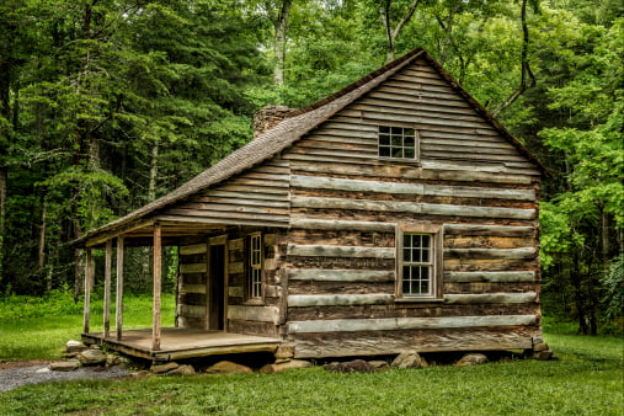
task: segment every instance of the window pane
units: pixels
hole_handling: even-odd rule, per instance
[[[429,262],[429,250],[427,249],[423,249],[421,252],[421,261],[424,262]]]
[[[420,268],[420,278],[428,281],[430,278],[430,268],[425,266],[421,267]]]
[[[415,134],[413,128],[405,128],[404,130],[404,134],[407,138],[409,136],[413,138]]]
[[[428,294],[429,292],[429,281],[423,280],[422,282],[421,280],[420,290],[420,294]]]
[[[403,261],[406,262],[412,262],[411,254],[411,250],[409,249],[404,249],[403,252]]]
[[[412,294],[410,287],[410,282],[406,280],[404,280],[403,283],[403,293],[406,294]]]
[[[405,147],[413,148],[414,146],[414,137],[412,136],[407,136],[407,134],[404,138],[404,143]]]
[[[421,247],[421,235],[415,235],[413,236],[414,244],[413,242],[413,247]]]
[[[396,158],[403,158],[403,150],[400,148],[396,149],[393,149],[393,157]]]
[[[430,245],[430,236],[428,235],[422,235],[421,234],[422,242],[423,247],[427,247],[427,249]]]
[[[411,235],[408,234],[404,234],[403,241],[404,248],[408,248],[411,247]]]
[[[390,131],[390,127],[386,126],[379,126],[379,132],[382,133],[389,133]]]
[[[392,134],[395,135],[402,135],[403,131],[403,128],[399,127],[392,127],[391,130]]]
[[[411,267],[409,266],[403,266],[403,279],[405,280],[409,280],[411,276]]]
[[[390,145],[390,136],[386,135],[380,135],[379,138],[379,144],[382,145]]]
[[[414,149],[406,148],[405,151],[405,158],[409,158],[411,159],[415,158],[415,153]]]
[[[379,150],[379,155],[383,157],[390,157],[390,148],[388,147],[380,147]]]
[[[402,147],[403,145],[401,136],[392,136],[392,146],[397,147]]]

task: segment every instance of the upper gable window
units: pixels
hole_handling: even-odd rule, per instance
[[[388,126],[379,126],[378,156],[382,158],[403,159],[415,160],[417,155],[417,134],[415,129],[411,128]]]

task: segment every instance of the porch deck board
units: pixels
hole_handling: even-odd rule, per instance
[[[133,356],[160,361],[167,361],[221,354],[230,354],[252,352],[274,352],[281,341],[279,339],[218,331],[211,331],[175,328],[163,328],[161,332],[161,345],[159,351],[151,351],[152,339],[152,329],[123,331],[122,340],[118,341],[114,336],[105,338],[103,333],[88,333],[82,334],[83,342],[99,345]]]

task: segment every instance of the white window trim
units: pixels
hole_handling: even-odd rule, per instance
[[[398,224],[396,229],[395,252],[396,265],[395,272],[396,276],[395,283],[395,302],[441,302],[443,299],[443,224]],[[431,235],[432,240],[431,245],[432,266],[433,270],[431,282],[432,289],[429,295],[403,295],[403,237],[405,233],[410,234],[426,234]]]
[[[245,303],[252,304],[264,303],[264,293],[265,289],[264,280],[264,249],[263,240],[261,232],[255,232],[253,233],[247,234],[246,239],[248,238],[249,244],[245,244],[245,264],[246,268],[245,275]],[[255,264],[253,261],[253,243],[254,239],[259,239],[260,246],[259,253],[259,264]],[[260,275],[259,289],[261,293],[254,293],[254,287],[258,283],[253,281],[253,277],[251,274],[253,270],[259,271]]]

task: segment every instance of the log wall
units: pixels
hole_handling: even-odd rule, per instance
[[[532,338],[541,334],[539,299],[538,219],[539,171],[483,118],[424,61],[417,61],[365,96],[345,108],[283,153],[282,158],[291,162],[290,190],[291,214],[286,263],[288,285],[287,334],[297,357],[316,357],[394,354],[411,347],[423,351],[466,350],[491,350],[532,347]],[[397,224],[425,224],[442,226],[442,298],[417,301],[395,298],[395,235]],[[421,160],[381,160],[377,155],[378,125],[414,127],[420,134]]]
[[[183,245],[179,247],[179,274],[177,283],[176,320],[177,326],[183,328],[207,329],[207,290],[208,268],[208,246],[206,237],[206,242],[187,245]]]

